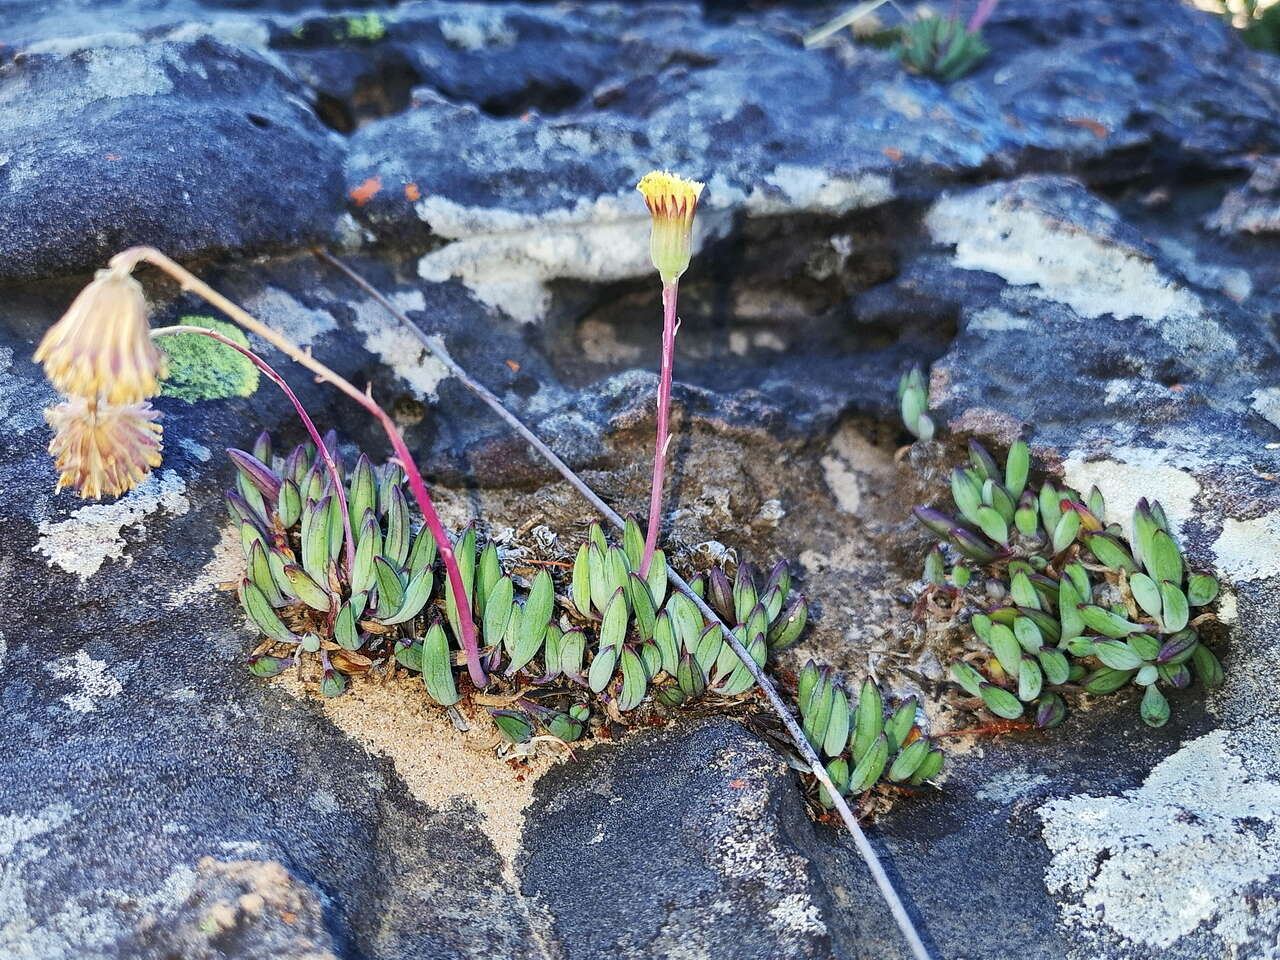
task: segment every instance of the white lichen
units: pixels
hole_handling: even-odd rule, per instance
[[[64,520],[39,522],[39,540],[33,549],[49,558],[50,563],[85,580],[97,572],[106,561],[124,558],[128,564],[132,559],[125,556],[126,543],[122,534],[126,529],[140,537],[146,537],[146,518],[157,512],[166,512],[175,516],[186,514],[190,508],[184,480],[175,471],[167,470],[151,476],[137,488],[115,502],[94,504],[76,509]]]
[[[450,375],[447,368],[421,345],[419,340],[380,305],[371,299],[354,303],[355,327],[362,334],[364,349],[377,356],[411,387],[419,398],[435,400],[439,383]],[[425,309],[425,299],[419,290],[395,293],[388,298],[402,312]]]
[[[1188,470],[1171,462],[1167,451],[1138,447],[1120,447],[1108,451],[1107,459],[1085,460],[1082,452],[1072,452],[1063,464],[1065,482],[1085,496],[1095,484],[1105,498],[1107,519],[1119,523],[1129,531],[1134,508],[1140,498],[1158,499],[1176,532],[1182,524],[1192,516],[1196,499],[1201,489],[1200,484]]]
[[[1077,796],[1050,801],[1040,808],[1044,840],[1053,857],[1045,874],[1046,889],[1063,899],[1061,915],[1065,925],[1085,934],[1110,931],[1135,944],[1164,949],[1201,927],[1220,934],[1257,923],[1245,893],[1280,881],[1280,784],[1251,774],[1234,750],[1237,741],[1228,731],[1219,730],[1193,741],[1157,765],[1140,787],[1115,796]]]
[[[105,661],[93,658],[82,648],[71,656],[57,659],[45,665],[45,669],[56,679],[73,683],[76,689],[60,698],[65,705],[74,712],[87,713],[97,712],[99,700],[118,696],[124,690],[121,682],[109,670]]]
[[[1220,534],[1212,546],[1217,568],[1226,579],[1237,582],[1271,579],[1280,576],[1280,509],[1249,520],[1225,519]]]
[[[1207,315],[1200,298],[1140,251],[1063,223],[1049,212],[987,187],[972,191],[946,196],[936,202],[926,217],[926,225],[936,243],[954,245],[956,266],[995,273],[1011,285],[1026,286],[1032,296],[1065,304],[1084,320],[1110,315],[1120,318],[1142,318],[1153,332],[1179,349],[1198,353],[1235,352],[1235,340]],[[1115,217],[1114,211],[1099,202],[1098,215]]]

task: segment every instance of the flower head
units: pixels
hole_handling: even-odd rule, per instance
[[[691,229],[699,197],[705,184],[663,171],[653,171],[643,177],[637,185],[652,216],[651,257],[664,285],[674,283],[687,269],[691,258]]]
[[[56,432],[48,448],[59,474],[56,491],[68,486],[78,490],[83,498],[115,497],[127,492],[143,481],[154,467],[161,463],[161,427],[158,413],[146,402],[116,405],[72,397],[45,411],[46,420]]]
[[[143,290],[127,271],[117,268],[98,271],[93,281],[78,295],[64,316],[46,332],[34,356],[42,364],[50,381],[61,392],[95,400],[100,397],[110,404],[134,404],[159,392],[158,379],[164,375],[164,357],[151,341]]]

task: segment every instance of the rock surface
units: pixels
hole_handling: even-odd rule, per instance
[[[53,401],[30,352],[91,270],[126,244],[153,243],[389,401],[454,520],[482,510],[495,526],[534,523],[575,538],[588,518],[564,486],[369,299],[308,255],[313,242],[339,249],[622,508],[637,509],[645,493],[658,307],[634,179],[664,164],[708,179],[696,265],[683,283],[672,530],[799,562],[822,614],[805,649],[851,671],[895,669],[882,634],[922,543],[904,519],[915,481],[894,459],[893,383],[913,362],[931,366],[933,413],[953,438],[1030,439],[1040,460],[1080,487],[1096,483],[1120,516],[1143,494],[1162,499],[1195,563],[1223,573],[1227,685],[1204,704],[1195,690],[1174,699],[1174,721],[1157,732],[1139,725],[1131,703],[1099,704],[1050,736],[1012,735],[958,746],[943,791],[900,801],[871,831],[939,958],[1268,958],[1280,936],[1280,486],[1280,275],[1275,157],[1280,154],[1280,59],[1249,51],[1210,15],[1173,3],[1004,0],[986,31],[994,52],[974,74],[949,86],[904,74],[890,54],[844,37],[806,52],[798,38],[829,11],[656,5],[227,3],[55,0],[0,10],[0,274],[8,322],[0,328],[0,489],[6,493],[0,573],[10,610],[0,641],[0,955],[35,960],[142,957],[904,957],[903,945],[849,842],[806,816],[795,780],[770,745],[733,719],[706,718],[588,748],[519,793],[515,856],[492,826],[517,773],[493,758],[494,796],[424,800],[413,776],[432,769],[430,749],[380,749],[339,716],[242,670],[248,637],[233,599],[215,587],[238,573],[218,494],[231,475],[218,450],[290,419],[273,391],[191,402],[165,397],[166,462],[151,481],[120,501],[89,506],[53,493],[40,408]],[[293,383],[318,421],[374,453],[384,442],[345,400],[300,376]],[[157,324],[214,311],[144,270]]]

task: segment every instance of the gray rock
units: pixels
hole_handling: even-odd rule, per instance
[[[841,438],[888,446],[898,438],[892,384],[912,362],[931,365],[933,411],[953,441],[1030,439],[1042,464],[1084,487],[1097,482],[1121,517],[1140,494],[1162,498],[1194,563],[1223,572],[1225,689],[1176,695],[1170,725],[1151,732],[1123,699],[1076,714],[1054,734],[1001,736],[958,751],[942,790],[902,799],[869,829],[938,957],[1264,958],[1280,932],[1280,775],[1276,710],[1280,548],[1280,409],[1273,157],[1280,152],[1277,60],[1247,51],[1216,17],[1156,1],[1001,2],[987,32],[994,52],[970,77],[949,86],[904,74],[889,54],[843,37],[816,51],[798,41],[819,14],[780,6],[756,13],[685,5],[400,4],[121,2],[7,4],[0,76],[0,275],[7,310],[0,345],[6,620],[0,639],[0,895],[0,955],[36,959],[168,956],[294,957],[904,957],[902,942],[849,841],[806,817],[795,776],[756,734],[727,718],[693,721],[588,748],[537,784],[514,869],[507,871],[475,808],[421,803],[391,761],[369,754],[316,707],[248,677],[241,662],[248,640],[232,598],[216,590],[223,446],[245,444],[265,425],[298,440],[285,400],[272,391],[193,403],[165,397],[166,462],[152,482],[118,503],[88,506],[54,495],[40,408],[54,400],[29,355],[89,270],[125,244],[148,241],[181,258],[208,257],[201,275],[386,400],[447,504],[519,523],[532,516],[575,536],[586,516],[545,467],[365,297],[306,254],[311,242],[336,246],[622,507],[642,500],[651,432],[658,299],[634,179],[663,164],[709,179],[696,263],[683,282],[676,400],[685,426],[673,476],[673,527],[765,555],[786,553],[833,588],[817,624],[830,657],[855,671],[875,662],[883,624],[863,622],[916,573],[921,541],[903,516],[874,517],[920,482],[890,460],[854,472]],[[321,424],[375,454],[386,442],[352,405],[270,352]],[[157,324],[213,311],[144,273]],[[853,498],[848,521],[804,543],[801,532]],[[867,547],[844,574],[828,555]],[[776,492],[774,523],[755,522]]]

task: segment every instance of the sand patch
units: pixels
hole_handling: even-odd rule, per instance
[[[315,700],[330,720],[373,755],[389,758],[414,797],[430,807],[447,808],[469,803],[484,816],[482,827],[502,859],[504,876],[518,889],[513,866],[535,782],[558,761],[556,745],[541,747],[536,756],[515,761],[503,760],[495,752],[501,737],[486,711],[464,702],[457,704],[471,729],[465,734],[458,731],[443,709],[430,702],[417,675],[382,681],[354,678],[347,692],[338,698],[324,698],[302,684],[295,672],[289,672],[277,682],[296,698]]]

